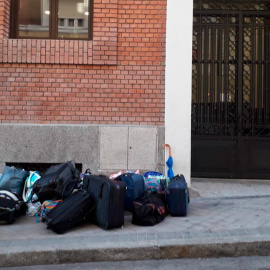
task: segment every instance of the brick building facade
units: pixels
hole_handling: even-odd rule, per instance
[[[183,6],[179,0],[93,0],[93,28],[91,40],[24,39],[10,38],[10,20],[11,0],[0,0],[0,163],[0,173],[6,163],[58,163],[73,159],[82,165],[83,170],[90,167],[94,173],[107,173],[121,169],[133,169],[165,171],[165,160],[167,153],[161,148],[165,142],[171,144],[175,171],[186,175],[186,179],[190,184],[190,115],[192,23],[193,1],[190,0]]]
[[[130,1],[112,0],[108,1],[100,0],[94,1],[93,20],[93,40],[89,41],[26,39],[9,39],[9,22],[10,0],[0,0],[0,94],[1,108],[0,123],[36,123],[43,124],[47,123],[82,124],[107,124],[164,125],[164,97],[166,13],[166,1]]]

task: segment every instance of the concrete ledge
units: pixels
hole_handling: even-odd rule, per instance
[[[270,252],[270,241],[255,241],[253,242],[242,242],[220,243],[212,243],[204,244],[200,243],[194,244],[172,245],[147,245],[143,246],[106,248],[80,249],[73,249],[53,250],[30,252],[24,252],[0,254],[0,267],[9,267],[34,265],[57,264],[85,262],[113,261],[132,260],[151,260],[166,259],[189,258],[206,258],[229,257],[254,256],[269,256]]]

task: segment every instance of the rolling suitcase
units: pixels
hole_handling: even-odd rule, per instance
[[[96,204],[95,215],[95,221],[97,225],[104,229],[115,228],[120,227],[124,225],[124,201],[126,189],[125,183],[120,181],[112,180],[105,176],[89,175],[85,175],[83,179],[83,188],[89,192],[90,196],[94,198]]]
[[[78,190],[70,195],[70,196],[56,206],[50,211],[47,214],[43,219],[47,225],[47,228],[50,229],[59,234],[63,233],[86,220],[89,214],[93,212],[95,205],[94,199],[90,197],[90,196],[86,191],[82,190]]]
[[[183,175],[179,175],[181,176],[177,175],[175,177],[171,178],[166,191],[166,197],[169,211],[172,216],[185,216],[187,215],[189,199],[189,194],[187,184],[185,179]]]
[[[133,204],[134,200],[141,197],[144,193],[145,186],[144,185],[144,179],[142,175],[133,173],[124,173],[117,177],[115,180],[119,180],[124,182],[126,185],[126,193],[124,203],[125,210],[132,211]]]

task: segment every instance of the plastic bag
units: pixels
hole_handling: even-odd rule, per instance
[[[122,170],[117,173],[113,174],[108,177],[111,179],[115,179],[119,176],[126,173],[131,173],[140,174],[140,171],[138,170],[134,171],[136,172],[126,170]]]

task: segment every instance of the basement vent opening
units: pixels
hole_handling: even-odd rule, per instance
[[[7,165],[5,166],[13,166],[19,169],[23,169],[27,171],[38,171],[40,174],[41,175],[45,173],[47,169],[54,165],[58,165],[62,163],[14,163],[10,162],[5,164]],[[80,163],[76,163],[75,165],[79,172],[82,172],[82,164]]]

